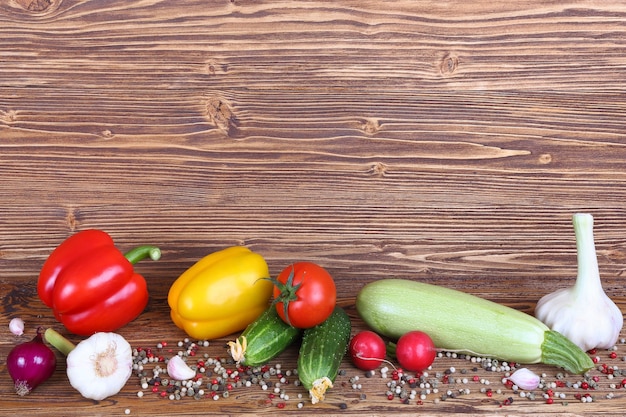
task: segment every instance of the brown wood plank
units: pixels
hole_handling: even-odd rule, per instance
[[[161,246],[164,258],[136,267],[148,280],[152,300],[140,318],[119,331],[135,346],[152,346],[161,341],[175,343],[185,337],[170,321],[166,298],[170,284],[191,264],[208,253],[231,245],[244,244],[265,256],[273,275],[295,260],[311,260],[324,266],[335,276],[341,304],[348,308],[356,331],[365,327],[354,310],[354,296],[365,283],[384,277],[411,278],[460,289],[530,312],[541,295],[572,283],[577,271],[571,214],[582,211],[593,213],[599,261],[604,287],[624,311],[626,173],[625,6],[585,0],[504,2],[257,1],[161,2],[149,1],[0,0],[0,316],[5,324],[14,316],[25,318],[29,337],[37,326],[59,326],[35,293],[38,271],[51,250],[73,232],[91,227],[108,231],[122,250],[147,242]],[[303,390],[290,384],[284,411],[259,388],[237,389],[230,398],[170,401],[149,393],[138,399],[139,381],[134,376],[120,395],[98,403],[82,399],[67,383],[61,360],[54,378],[25,399],[12,394],[4,358],[16,341],[5,326],[0,335],[0,415],[122,415],[127,408],[134,415],[238,415],[264,413],[347,415],[480,414],[621,414],[626,403],[621,374],[612,379],[596,370],[600,382],[589,404],[573,397],[581,389],[565,388],[566,399],[552,404],[520,397],[500,384],[501,373],[484,371],[459,359],[438,358],[433,374],[455,367],[459,374],[488,378],[499,392],[488,398],[481,383],[449,384],[445,390],[470,389],[471,393],[435,403],[442,393],[428,395],[422,405],[387,400],[385,380],[365,377],[344,360],[345,372],[325,404],[296,408]],[[615,360],[599,351],[600,361],[622,368],[625,346],[620,343]],[[286,367],[294,367],[297,353],[293,348],[278,359]],[[547,366],[531,366],[552,382],[558,371]],[[206,354],[223,356],[223,339],[208,346]],[[362,390],[353,390],[350,378],[361,375]]]

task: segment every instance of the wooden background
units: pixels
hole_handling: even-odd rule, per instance
[[[15,315],[26,319],[28,338],[37,326],[59,326],[36,296],[36,280],[42,263],[57,244],[79,229],[98,228],[109,232],[122,250],[144,243],[158,244],[164,253],[160,262],[143,261],[137,269],[147,278],[152,296],[147,311],[136,321],[120,330],[134,346],[184,338],[171,322],[165,298],[171,282],[197,259],[225,247],[242,243],[265,256],[273,275],[294,260],[311,260],[324,266],[335,276],[341,302],[354,318],[355,331],[362,327],[352,304],[360,286],[386,276],[416,279],[461,289],[530,312],[541,295],[572,284],[577,271],[571,214],[578,212],[593,213],[600,269],[607,293],[626,309],[626,291],[622,282],[626,264],[626,83],[626,5],[621,2],[527,0],[522,2],[466,1],[245,1],[0,0],[0,318],[0,415],[44,415],[136,415],[281,413],[300,414],[292,401],[282,410],[264,404],[258,391],[245,391],[230,399],[172,402],[148,396],[138,400],[136,380],[117,396],[99,403],[86,400],[68,386],[61,361],[53,379],[26,398],[14,396],[4,360],[16,340],[5,325]],[[433,395],[421,406],[408,406],[384,398],[384,381],[368,381],[367,400],[360,401],[350,389],[337,387],[326,403],[306,411],[327,414],[451,413],[486,414],[504,412],[476,387],[465,398],[433,404]],[[568,406],[518,399],[504,411],[516,414],[585,413],[620,413],[626,405],[625,389],[608,390],[606,381],[591,405],[570,398]],[[295,364],[295,350],[280,359]],[[458,362],[436,361],[441,370]],[[554,368],[533,367],[553,376]],[[345,360],[350,375],[358,372]]]

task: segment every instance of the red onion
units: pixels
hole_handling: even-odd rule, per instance
[[[6,360],[7,368],[11,377],[14,381],[16,393],[22,396],[26,395],[36,387],[51,377],[56,367],[56,357],[54,353],[43,341],[41,329],[38,329],[37,334],[31,341],[23,343],[14,347],[9,353]]]

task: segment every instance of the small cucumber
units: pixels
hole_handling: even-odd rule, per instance
[[[228,342],[231,355],[236,362],[248,366],[257,366],[265,364],[277,356],[297,340],[302,331],[287,324],[279,317],[275,306],[271,305],[254,321],[248,325],[242,333],[235,341]]]
[[[298,376],[303,386],[309,390],[313,404],[323,400],[326,390],[332,387],[339,370],[340,365],[346,352],[350,338],[351,328],[350,320],[346,312],[341,307],[335,307],[333,313],[321,324],[304,330],[297,364]]]

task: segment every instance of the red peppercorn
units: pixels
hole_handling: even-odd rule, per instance
[[[609,357],[612,359],[616,359],[617,357],[617,353],[613,351],[613,352],[610,353]]]
[[[285,408],[286,404],[284,402],[280,402],[277,404],[277,408],[281,409]]]
[[[589,384],[586,382],[582,382],[581,387],[583,389],[589,389]]]
[[[387,397],[388,400],[392,400],[394,399],[394,395],[392,394],[388,394]]]
[[[553,404],[554,401],[553,398],[549,398],[546,400],[546,404]]]
[[[488,397],[492,397],[493,395],[493,391],[490,389],[489,388],[486,392],[486,396]]]

